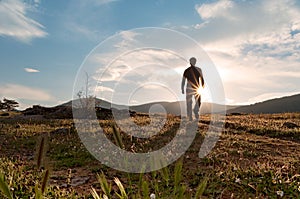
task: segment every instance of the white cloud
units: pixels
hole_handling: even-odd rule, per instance
[[[99,32],[96,31],[83,25],[78,24],[74,22],[71,22],[65,25],[68,27],[73,33],[73,31],[76,32],[82,36],[92,41],[97,41],[99,38]]]
[[[158,81],[157,77],[160,76],[160,80],[168,80],[163,75],[167,76],[170,70],[177,74],[179,70],[186,65],[186,61],[169,51],[160,49],[138,49],[122,56],[112,62],[109,66],[102,65],[103,62],[108,61],[103,54],[96,54],[92,57],[94,64],[98,66],[97,72],[94,77],[95,81],[108,82],[108,84],[113,81],[118,82],[122,81],[122,83],[126,82],[128,83],[132,81],[132,79],[136,80],[135,83],[137,83],[137,79],[141,77],[144,79],[138,81]],[[170,79],[171,82],[174,79]],[[144,75],[147,74],[147,76]]]
[[[41,72],[39,70],[31,68],[24,68],[25,71],[29,73],[36,73]]]
[[[111,3],[119,0],[93,0],[88,2],[94,5],[99,6]]]
[[[0,97],[4,97],[18,99],[32,100],[39,101],[50,101],[54,99],[54,98],[52,95],[45,91],[40,89],[28,87],[26,86],[15,84],[6,84],[0,86]]]
[[[140,34],[133,31],[122,31],[119,33],[124,40],[126,40],[133,41],[137,35],[141,35]]]
[[[94,93],[105,92],[114,92],[114,90],[108,87],[102,86],[97,86],[94,91],[96,92]]]
[[[195,9],[203,20],[201,23],[191,26],[189,30],[181,29],[198,41],[203,47],[209,55],[219,70],[222,79],[224,83],[226,96],[231,99],[241,102],[252,102],[277,95],[277,93],[284,95],[297,91],[300,83],[299,73],[300,47],[300,8],[299,3],[295,0],[284,0],[272,1],[266,0],[240,1],[220,0],[213,3],[208,3],[200,5],[196,5]],[[265,94],[261,96],[261,93],[269,93],[267,97]]]
[[[111,33],[109,28],[109,24],[110,18],[116,14],[110,12],[110,4],[120,0],[91,0],[87,1],[81,0],[75,3],[71,1],[68,4],[66,8],[62,14],[63,19],[59,22],[65,31],[62,35],[66,40],[72,40],[76,41],[76,42],[84,37],[84,38],[94,42],[99,42],[107,38]]]
[[[296,0],[283,0],[273,1],[265,0],[243,1],[220,0],[214,3],[209,3],[200,5],[196,5],[196,10],[204,21],[196,26],[199,29],[194,34],[202,43],[215,42],[219,40],[223,41],[228,39],[231,44],[235,44],[241,41],[247,41],[252,38],[256,40],[266,35],[266,33],[276,33],[281,32],[286,28],[297,28],[299,24],[300,13]]]
[[[12,37],[24,42],[28,42],[34,38],[44,37],[48,34],[44,30],[44,26],[32,19],[27,16],[28,6],[20,0],[1,0],[0,3],[0,35]]]
[[[128,48],[133,45],[135,44],[135,40],[136,36],[140,35],[139,34],[133,31],[121,31],[119,34],[122,39],[119,43],[115,44],[115,47],[120,48]]]
[[[202,19],[208,19],[218,17],[225,17],[229,16],[230,10],[230,9],[234,7],[234,2],[230,0],[221,0],[214,3],[208,4],[196,5],[196,7],[195,7],[198,13]]]
[[[193,55],[199,56],[199,61],[200,67],[203,62],[208,62],[207,57],[203,56],[203,50],[197,46],[195,42],[174,31],[167,31],[164,29],[150,29],[144,28],[131,31],[120,32],[118,36],[111,38],[96,48],[84,63],[84,71],[88,71],[91,74],[95,74],[93,80],[98,81],[103,86],[114,90],[114,93],[100,93],[102,98],[114,100],[121,104],[130,101],[127,97],[134,95],[136,100],[140,102],[157,101],[165,100],[165,101],[183,100],[185,96],[181,92],[180,85],[183,71],[189,65],[187,60]],[[160,83],[159,89],[150,89],[146,86],[142,86],[148,83]],[[208,87],[212,84],[216,85],[215,80],[206,81]],[[212,76],[213,70],[206,66],[207,72]],[[152,84],[150,88],[154,88]]]
[[[85,65],[94,69],[97,73],[93,76],[93,80],[102,85],[95,91],[97,96],[105,99],[112,100],[116,103],[126,104],[129,99],[126,99],[132,95],[137,96],[136,101],[143,102],[172,99],[173,100],[174,96],[166,91],[166,87],[174,92],[180,93],[180,87],[179,89],[182,74],[178,74],[178,69],[187,65],[187,62],[173,52],[163,49],[141,48],[131,51],[120,56],[118,50],[110,53],[101,53],[101,47],[99,53],[95,52],[90,56]],[[121,40],[135,42],[135,34],[127,33],[121,35]],[[153,94],[156,92],[161,94],[158,96]],[[161,86],[153,85],[155,83],[161,84]],[[118,39],[115,43],[119,43]],[[97,83],[90,83],[95,85]]]

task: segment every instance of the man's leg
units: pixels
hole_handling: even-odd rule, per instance
[[[187,115],[190,121],[191,119],[192,121],[192,96],[190,92],[186,92],[186,103],[187,111]]]
[[[199,112],[201,104],[201,95],[197,94],[195,94],[195,102],[194,111],[195,117],[198,121],[199,117]]]

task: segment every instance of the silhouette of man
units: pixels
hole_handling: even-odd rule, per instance
[[[183,95],[184,93],[184,88],[186,79],[187,79],[186,94],[186,98],[187,114],[189,118],[190,121],[192,121],[192,99],[194,95],[195,101],[195,105],[193,111],[196,119],[199,119],[199,111],[201,103],[201,96],[198,90],[202,84],[203,89],[204,87],[204,80],[203,76],[202,71],[201,69],[195,66],[197,61],[196,58],[192,57],[189,61],[190,61],[190,67],[187,68],[184,72],[181,85],[182,93]],[[201,84],[200,86],[199,80],[200,78]]]

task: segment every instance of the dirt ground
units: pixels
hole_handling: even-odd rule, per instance
[[[198,153],[210,123],[211,115],[203,115],[198,124],[198,132],[194,141],[182,158],[184,181],[193,193],[198,180],[207,175],[212,178],[205,194],[209,198],[216,196],[220,198],[237,198],[243,196],[255,196],[262,197],[268,195],[268,191],[259,187],[260,182],[255,179],[265,178],[266,172],[272,172],[270,180],[274,182],[270,189],[276,189],[281,186],[275,184],[279,182],[295,185],[300,184],[300,167],[299,163],[300,157],[300,113],[289,113],[285,114],[245,115],[230,115],[226,117],[221,136],[212,151],[202,159],[198,157]],[[57,186],[63,189],[72,189],[80,195],[89,195],[92,187],[101,192],[97,174],[103,172],[107,176],[109,181],[113,182],[113,177],[119,177],[125,187],[129,185],[128,174],[108,168],[92,157],[86,150],[77,135],[72,120],[47,120],[39,118],[17,119],[1,118],[0,129],[0,157],[20,162],[32,169],[36,164],[37,149],[41,139],[41,135],[46,135],[47,148],[44,159],[44,168],[49,168],[51,172],[49,182],[51,186]],[[158,149],[170,141],[176,133],[176,128],[172,131],[168,128],[159,135],[149,140],[135,140],[135,151],[148,150],[155,144]],[[111,130],[110,121],[100,121],[102,127],[107,129],[108,138]],[[121,133],[125,147],[130,147],[133,141]],[[173,127],[180,118],[172,117],[168,125]],[[146,118],[134,118],[142,125],[150,121]],[[150,181],[153,177],[151,173],[147,173],[142,176]],[[137,179],[139,174],[132,174],[131,179]],[[262,182],[262,186],[268,187],[268,182]],[[286,189],[294,191],[289,185]],[[113,189],[118,189],[114,184]]]

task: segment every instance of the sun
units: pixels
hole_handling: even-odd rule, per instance
[[[201,93],[202,95],[204,91],[203,86],[202,88],[201,86],[197,88],[197,94],[201,95]]]
[[[204,89],[201,85],[197,90],[196,92],[201,96],[201,100],[207,102],[212,102],[212,99],[210,91],[208,87],[206,86]]]

